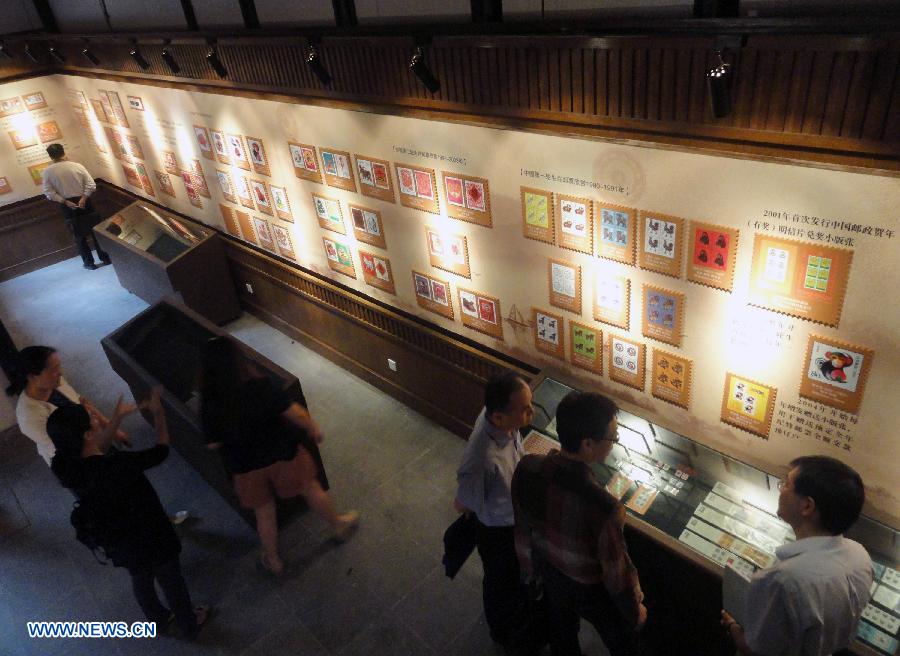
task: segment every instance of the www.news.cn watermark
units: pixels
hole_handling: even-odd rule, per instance
[[[27,622],[28,636],[32,638],[155,638],[157,633],[156,622],[138,622],[78,621],[41,621],[39,622]]]

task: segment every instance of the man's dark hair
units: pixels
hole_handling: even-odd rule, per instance
[[[485,416],[489,417],[496,412],[504,412],[509,408],[511,397],[523,386],[527,386],[527,382],[518,374],[511,370],[504,370],[490,378],[486,384],[484,405],[486,409]]]
[[[38,376],[47,368],[49,357],[57,351],[52,347],[36,345],[22,348],[13,359],[13,369],[10,373],[10,384],[6,390],[7,395],[12,396],[20,394],[26,388],[29,376]]]
[[[579,450],[582,440],[588,438],[596,441],[604,437],[610,423],[616,416],[618,408],[614,401],[596,392],[588,392],[572,391],[561,400],[556,411],[557,432],[562,447],[566,452],[575,453]]]
[[[63,145],[58,143],[54,143],[47,146],[46,151],[48,155],[52,160],[56,160],[60,159],[65,156],[65,151]]]
[[[865,492],[863,482],[859,474],[849,466],[839,460],[825,456],[806,456],[794,459],[790,464],[792,468],[799,469],[793,483],[794,492],[802,496],[811,497],[815,502],[822,527],[833,535],[840,535],[850,528],[860,515],[865,499]]]

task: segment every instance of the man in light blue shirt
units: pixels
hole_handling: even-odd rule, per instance
[[[492,638],[499,643],[508,645],[517,623],[522,621],[521,613],[525,602],[525,589],[520,580],[519,566],[514,543],[514,515],[511,497],[511,480],[516,467],[523,454],[520,429],[530,424],[533,418],[532,395],[528,384],[515,372],[507,371],[489,379],[485,391],[485,406],[477,419],[457,472],[458,489],[454,505],[458,511],[474,513],[478,521],[477,547],[484,568],[483,595],[485,614]]]

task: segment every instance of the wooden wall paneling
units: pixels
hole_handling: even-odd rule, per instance
[[[528,81],[528,101],[526,107],[530,110],[536,110],[540,109],[541,86],[540,77],[540,66],[539,53],[537,48],[526,48],[525,51],[527,64],[525,71],[525,75]]]
[[[482,49],[486,57],[486,63],[488,70],[488,80],[490,92],[490,101],[493,106],[509,106],[502,100],[502,89],[500,81],[498,51],[496,48]]]
[[[813,65],[814,53],[807,51],[796,51],[786,111],[785,132],[801,133],[803,124],[807,97],[811,82],[811,76]]]
[[[750,121],[748,127],[755,130],[764,130],[768,120],[768,111],[772,96],[772,80],[774,75],[777,52],[771,51],[761,51],[757,52],[757,58],[753,94],[750,109]]]
[[[596,70],[595,61],[595,50],[585,48],[581,50],[582,56],[583,80],[584,114],[590,117],[596,115],[597,111],[596,107],[597,103],[596,98],[595,74]]]
[[[621,60],[622,52],[620,48],[616,47],[612,47],[607,50],[607,116],[614,117],[622,117],[621,101],[622,89],[622,67]]]
[[[700,123],[704,121],[708,102],[707,97],[706,74],[711,67],[708,63],[710,53],[706,50],[693,50],[692,54],[690,75],[694,82],[691,87],[687,120],[691,123]]]
[[[691,63],[692,51],[688,49],[682,48],[677,51],[676,64],[675,111],[674,120],[680,123],[686,123],[689,118],[690,96],[694,82],[692,75],[692,68]],[[626,115],[633,116],[630,106]]]
[[[8,205],[0,209],[0,281],[8,280],[78,255],[70,233],[65,225],[59,206],[46,200],[42,195]]]
[[[784,132],[786,128],[787,111],[793,74],[796,58],[796,52],[792,50],[781,50],[776,52],[775,74],[772,91],[767,90],[770,95],[769,107],[766,120],[765,129],[776,132]]]
[[[807,96],[803,122],[801,130],[804,133],[818,135],[822,133],[822,129],[826,103],[833,67],[835,53],[831,52],[817,51],[814,55],[811,77],[812,77]]]
[[[888,107],[885,125],[881,138],[885,141],[897,143],[900,142],[900,73],[895,66],[893,85],[893,89]]]
[[[848,94],[848,100],[842,120],[840,137],[859,139],[862,133],[862,125],[872,84],[875,67],[876,53],[865,51],[855,53],[855,59]]]
[[[825,104],[821,134],[829,136],[840,136],[843,117],[846,109],[855,58],[855,52],[836,52],[834,58],[827,98]]]
[[[648,55],[647,109],[647,119],[652,120],[659,120],[661,116],[660,98],[661,94],[662,60],[662,49],[653,47],[649,50]]]
[[[660,99],[661,111],[660,118],[665,121],[673,121],[675,117],[674,114],[674,106],[676,63],[676,51],[670,48],[665,48],[662,52],[662,61],[661,84]]]
[[[539,91],[538,104],[536,109],[548,111],[550,108],[550,96],[552,92],[550,82],[549,56],[548,49],[544,48],[537,49],[538,77],[538,85]]]
[[[744,128],[749,127],[751,120],[751,112],[757,56],[757,49],[745,48],[738,54],[734,69],[734,76],[731,89],[732,107],[731,115],[722,120],[735,127]]]

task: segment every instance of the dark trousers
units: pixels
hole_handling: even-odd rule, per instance
[[[156,622],[159,633],[163,630],[170,614],[170,610],[161,604],[154,582],[159,583],[183,636],[192,637],[197,633],[196,618],[187,587],[180,570],[179,556],[173,558],[157,567],[128,569],[131,576],[134,594],[138,603],[148,620]]]
[[[520,570],[514,543],[514,527],[492,527],[486,526],[478,521],[477,549],[482,561],[484,573],[483,586],[483,600],[486,619],[492,638],[496,641],[506,643],[512,638],[521,621],[527,602],[527,590],[520,580]]]
[[[634,656],[639,654],[638,634],[629,628],[628,624],[602,585],[581,585],[546,563],[542,563],[540,570],[543,580],[551,626],[550,643],[552,656],[582,656],[578,636],[581,617],[594,626],[611,656]]]
[[[99,222],[99,218],[96,214],[90,199],[88,199],[84,209],[78,208],[71,208],[63,204],[62,209],[66,224],[72,235],[80,255],[85,265],[90,265],[94,264],[91,248],[88,242],[88,237],[92,240],[99,259],[104,262],[109,262],[109,255],[102,248],[92,232],[92,227]],[[80,197],[75,197],[67,200],[77,203]]]

